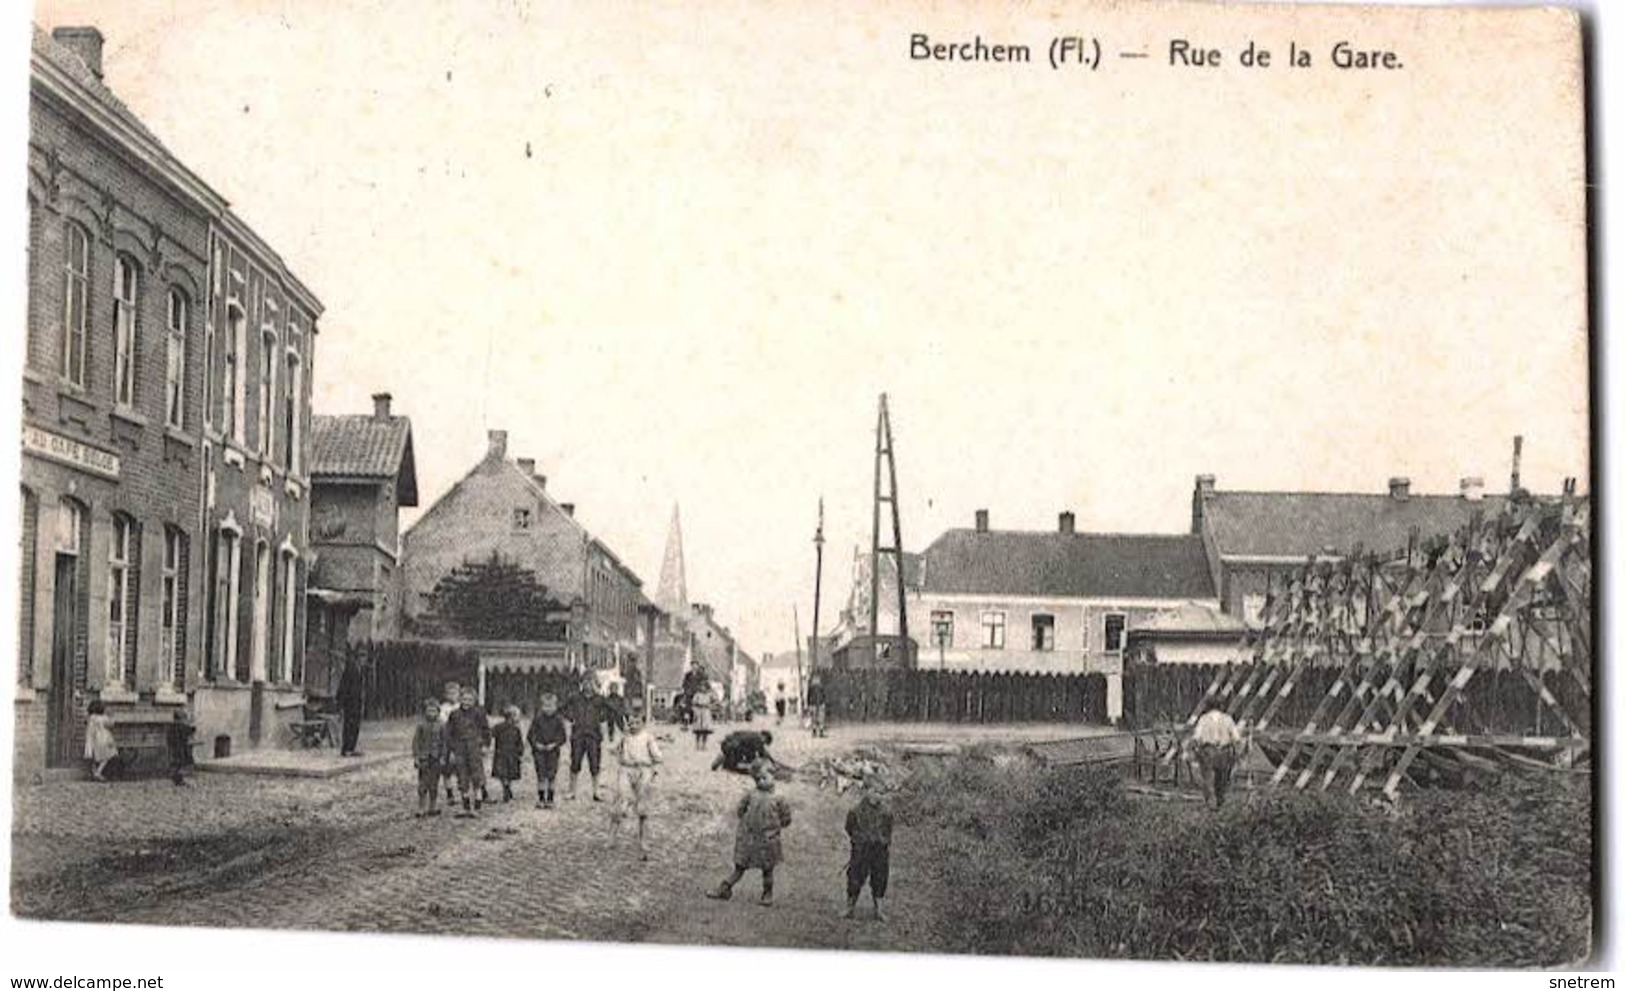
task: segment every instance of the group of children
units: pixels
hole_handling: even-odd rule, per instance
[[[505,706],[502,721],[492,728],[473,691],[448,684],[444,703],[427,699],[413,738],[413,756],[418,778],[418,817],[438,815],[438,791],[443,782],[448,806],[460,800],[459,818],[476,816],[488,799],[483,763],[485,748],[493,749],[491,775],[501,786],[503,803],[513,800],[513,783],[522,777],[524,749],[530,749],[537,780],[537,808],[554,809],[556,801],[556,781],[565,744],[570,746],[570,779],[566,799],[574,799],[582,769],[589,771],[592,801],[603,802],[600,784],[603,736],[619,726],[624,730],[611,749],[617,765],[616,787],[611,812],[611,834],[614,839],[626,818],[635,818],[639,855],[648,860],[647,825],[652,783],[663,757],[638,710],[621,715],[588,684],[561,713],[556,695],[545,694],[527,729],[521,732],[522,711],[515,705]]]
[[[570,745],[570,780],[566,798],[575,798],[578,777],[584,766],[590,771],[593,801],[602,801],[599,787],[602,727],[615,724],[590,685],[561,714],[556,695],[544,695],[527,729],[521,733],[522,712],[514,705],[505,707],[502,721],[492,728],[473,691],[448,685],[446,703],[427,699],[413,738],[413,755],[418,777],[418,817],[438,815],[438,791],[444,781],[449,805],[454,801],[451,782],[455,778],[462,817],[476,816],[487,799],[483,763],[484,748],[492,747],[492,776],[501,784],[503,802],[512,800],[512,783],[521,777],[524,749],[529,746],[537,779],[537,808],[554,809],[556,780],[565,743]],[[741,798],[735,810],[737,824],[732,873],[707,896],[726,901],[749,870],[761,872],[761,905],[772,906],[775,867],[783,860],[781,834],[792,822],[791,806],[776,793],[775,763],[759,745],[749,765],[718,763],[752,776],[754,788]],[[617,772],[610,814],[610,839],[615,842],[628,819],[634,819],[640,859],[649,860],[648,831],[653,785],[664,757],[641,712],[634,709],[625,715],[623,735],[611,746]],[[887,893],[893,818],[874,780],[864,781],[859,802],[848,812],[844,826],[851,846],[846,873],[846,918],[853,918],[861,891],[868,885],[877,921],[884,919],[882,905]],[[752,733],[765,745],[772,736]]]
[[[733,855],[733,871],[715,888],[706,892],[708,898],[730,900],[733,890],[750,870],[761,872],[760,905],[771,906],[774,902],[774,871],[783,858],[781,834],[792,822],[791,808],[785,800],[775,794],[776,778],[770,763],[762,761],[751,769],[755,789],[744,796],[736,806],[737,829]],[[866,884],[872,897],[874,919],[884,921],[883,901],[889,886],[889,855],[894,821],[877,782],[868,778],[862,783],[859,802],[848,811],[844,824],[851,849],[846,867],[846,906],[842,917],[854,919],[859,898]]]

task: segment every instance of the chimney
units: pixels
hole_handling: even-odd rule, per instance
[[[1216,477],[1211,474],[1196,475],[1192,498],[1191,533],[1200,534],[1203,529],[1205,521],[1205,509],[1204,502],[1207,496],[1213,494],[1216,488]]]
[[[984,533],[988,532],[989,526],[989,514],[987,509],[979,509],[975,511],[975,530],[979,533]]]
[[[1410,493],[1410,478],[1401,476],[1390,477],[1388,485],[1390,498],[1400,501],[1408,500]]]
[[[1516,435],[1513,440],[1513,453],[1511,469],[1510,493],[1517,493],[1521,487],[1521,457],[1523,445],[1523,435]]]
[[[372,395],[374,414],[375,420],[388,420],[391,416],[391,409],[392,395],[387,392],[380,392]]]
[[[502,460],[506,459],[507,441],[507,432],[503,430],[489,430],[488,435],[488,460]]]
[[[103,80],[102,54],[104,39],[99,30],[90,26],[66,26],[55,28],[52,33],[53,40],[78,56],[97,80]]]
[[[532,458],[519,458],[516,462],[519,469],[528,476],[534,477],[535,473],[536,461]]]
[[[547,476],[540,474],[533,474],[532,477],[537,486],[545,490],[547,480]]]
[[[1059,532],[1063,534],[1071,534],[1075,533],[1075,517],[1073,512],[1069,511],[1064,511],[1059,514]]]
[[[560,508],[569,516],[573,518],[575,510],[575,503],[561,503]]]
[[[1481,501],[1485,486],[1484,478],[1477,476],[1463,477],[1460,481],[1461,496],[1468,501]]]

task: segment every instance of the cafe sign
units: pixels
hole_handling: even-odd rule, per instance
[[[75,440],[29,425],[23,425],[22,444],[25,453],[65,464],[93,474],[115,479],[119,477],[120,463],[117,455],[81,443]]]
[[[255,524],[269,528],[274,526],[276,505],[274,497],[271,490],[262,485],[258,485],[252,490],[251,499],[251,507],[252,519]]]

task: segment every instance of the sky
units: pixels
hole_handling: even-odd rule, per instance
[[[833,18],[813,5],[725,0],[703,4],[195,2],[45,2],[34,16],[43,27],[95,22],[106,36],[106,80],[178,157],[222,193],[326,305],[313,369],[317,413],[364,412],[379,389],[413,422],[420,493],[426,506],[484,454],[487,429],[507,429],[511,456],[535,458],[550,487],[655,590],[672,505],[681,504],[690,599],[711,603],[751,653],[785,650],[810,630],[817,502],[826,502],[825,628],[848,590],[854,549],[868,545],[877,397],[890,395],[905,546],[914,551],[986,507],[996,528],[1049,529],[1069,509],[1083,531],[1177,532],[1187,527],[1193,476],[1214,473],[1221,489],[1379,491],[1397,474],[1423,492],[1453,492],[1466,474],[1505,490],[1513,434],[1523,434],[1525,484],[1544,492],[1588,471],[1583,154],[1577,52],[1561,18],[1503,12],[1393,12],[1382,22],[1281,10],[1248,31],[1211,9],[904,4]],[[1099,72],[911,61],[909,36],[1025,41],[1039,59],[1057,31],[1098,36],[1109,56]],[[1301,41],[1320,61],[1312,71],[1170,68],[1162,56],[1175,35],[1226,49]],[[1339,39],[1401,52],[1401,72],[1333,72],[1323,57]],[[1525,18],[1521,45],[1506,46],[1507,17]],[[1118,49],[1147,50],[1145,61],[1112,60]]]

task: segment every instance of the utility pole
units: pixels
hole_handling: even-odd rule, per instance
[[[819,663],[819,632],[821,593],[822,553],[825,541],[824,536],[824,510],[822,496],[818,504],[818,523],[814,539],[816,560],[815,581],[815,590],[812,621],[809,675],[816,674]]]
[[[884,555],[892,558],[897,581],[898,637],[906,661],[909,641],[906,606],[900,514],[897,498],[896,470],[886,393],[880,396],[876,439],[873,520],[871,555],[870,635],[876,639],[877,651],[879,634],[879,602],[881,587],[880,558]],[[890,503],[892,538],[891,545],[883,547],[881,543],[881,503]]]

